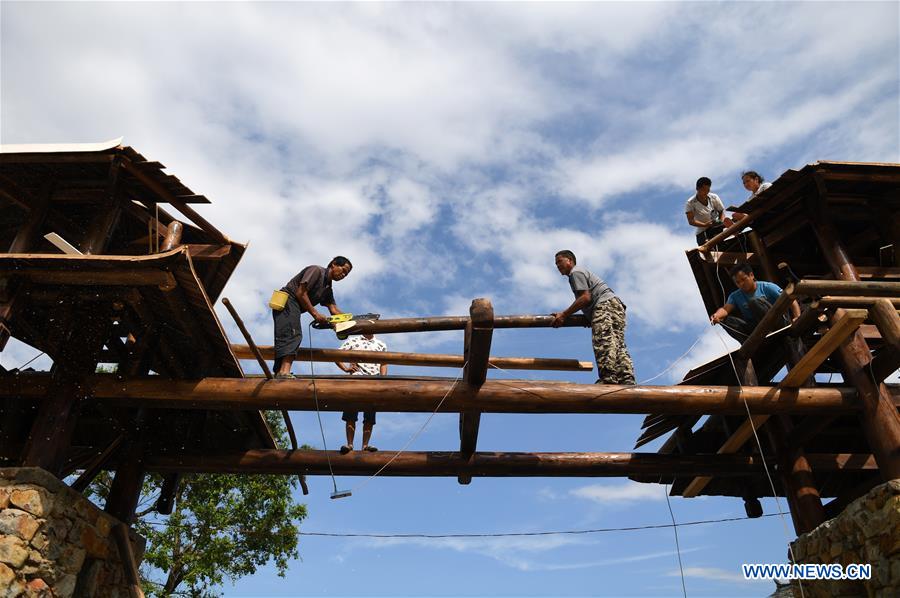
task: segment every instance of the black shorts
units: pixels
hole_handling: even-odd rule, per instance
[[[346,422],[356,422],[358,419],[358,411],[344,411],[342,416],[342,420]],[[364,414],[363,424],[369,424],[374,425],[376,422],[376,412],[372,411],[366,411]]]
[[[303,310],[294,296],[289,296],[284,309],[277,311],[273,309],[274,335],[274,344],[275,358],[277,359],[296,354],[302,342],[302,330],[301,317]]]
[[[698,246],[703,245],[707,240],[711,239],[724,230],[724,224],[719,224],[708,228],[701,231],[696,234],[696,238]]]

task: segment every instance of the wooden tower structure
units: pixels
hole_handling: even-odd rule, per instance
[[[194,472],[328,474],[330,464],[337,475],[371,475],[389,463],[381,476],[453,476],[464,484],[479,476],[621,476],[654,483],[674,483],[673,493],[685,496],[712,494],[754,498],[770,494],[762,458],[778,462],[776,492],[788,497],[798,530],[803,532],[881,478],[900,478],[900,418],[897,411],[898,388],[883,382],[900,361],[896,248],[900,239],[900,165],[816,164],[784,175],[768,190],[742,208],[753,231],[729,230],[688,255],[707,308],[717,307],[731,282],[718,269],[744,260],[757,266],[762,277],[786,283],[786,297],[807,298],[810,309],[788,329],[769,334],[788,302],[779,302],[739,351],[692,371],[676,386],[613,386],[488,379],[488,368],[586,370],[593,364],[573,360],[490,356],[492,334],[505,328],[550,326],[550,316],[497,316],[488,299],[475,299],[467,316],[384,320],[359,324],[351,334],[461,330],[460,355],[380,354],[381,363],[464,368],[461,379],[393,376],[375,377],[322,376],[284,381],[245,376],[239,360],[270,356],[271,348],[230,342],[213,308],[246,247],[227,238],[190,206],[208,201],[132,149],[115,142],[93,146],[6,146],[0,158],[0,344],[11,335],[51,356],[51,372],[0,371],[0,466],[39,466],[61,477],[80,471],[75,487],[83,490],[100,470],[116,471],[106,510],[130,522],[146,471],[166,473],[158,510],[168,512],[182,474]],[[326,453],[277,447],[260,410],[315,410],[317,400],[322,411],[458,412],[461,443],[445,452]],[[649,413],[638,446],[672,432],[657,452],[565,453],[478,452],[479,418],[489,413]],[[330,349],[303,350],[302,360],[352,361],[364,356]],[[788,284],[777,263],[785,260],[803,280]],[[841,383],[813,382],[816,372],[841,372]],[[756,429],[767,443],[762,455],[749,440]],[[584,326],[583,317],[574,316],[565,325]],[[98,373],[99,364],[109,364],[114,373]],[[801,338],[805,346],[783,342],[787,338]]]

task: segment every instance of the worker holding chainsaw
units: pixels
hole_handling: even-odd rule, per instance
[[[332,287],[332,282],[344,279],[352,270],[352,263],[346,257],[336,256],[324,267],[313,265],[307,266],[289,281],[281,290],[274,293],[269,305],[273,310],[275,359],[274,363],[275,377],[279,379],[292,378],[291,367],[302,340],[302,330],[301,317],[304,312],[310,314],[317,324],[327,327],[331,325],[328,318],[316,309],[316,304],[326,307],[332,315],[343,313],[335,303]]]

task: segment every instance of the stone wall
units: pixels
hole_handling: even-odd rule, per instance
[[[812,531],[799,537],[792,545],[797,563],[830,564],[838,563],[845,567],[852,563],[872,564],[872,578],[868,581],[803,581],[803,592],[804,598],[873,596],[879,598],[900,597],[900,478],[876,487],[866,495],[853,502],[837,517],[822,524]],[[794,581],[794,596],[800,598],[800,590]]]
[[[123,568],[111,530],[121,522],[99,509],[92,503],[44,470],[35,468],[0,468],[0,598],[37,597],[57,597],[112,598],[129,596]],[[143,555],[145,540],[131,531],[132,544],[138,563]]]

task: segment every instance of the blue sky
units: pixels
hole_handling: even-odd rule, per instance
[[[1,3],[0,134],[4,143],[91,142],[120,137],[214,202],[199,211],[233,238],[251,244],[226,291],[260,343],[272,338],[265,298],[303,266],[345,253],[356,264],[352,276],[336,285],[338,304],[348,311],[376,311],[388,317],[466,313],[472,297],[491,297],[497,313],[549,313],[571,301],[565,280],[552,267],[555,250],[572,248],[585,266],[605,278],[628,305],[628,341],[640,381],[673,366],[658,383],[677,382],[688,368],[724,352],[720,339],[710,327],[683,252],[694,239],[681,211],[697,177],[706,175],[728,206],[745,200],[739,172],[751,168],[770,178],[818,159],[900,162],[898,3],[575,3],[571,4]],[[671,530],[524,539],[395,541],[301,538],[301,557],[283,580],[266,570],[223,589],[228,595],[673,595],[681,593]],[[327,478],[312,479],[306,530],[336,532],[508,532],[631,526],[669,522],[662,488],[601,479],[477,479],[465,487],[450,479],[376,478],[348,499],[331,502]],[[681,529],[680,539],[690,596],[761,596],[772,584],[738,581],[741,562],[783,562],[787,538],[780,518]],[[483,417],[478,446],[485,450],[552,451],[629,451],[638,434],[641,416],[488,416]],[[494,355],[592,358],[587,330],[497,331]],[[741,500],[672,499],[676,521],[742,516]],[[423,423],[423,415],[381,414],[373,442],[384,450],[401,447]],[[384,337],[391,350],[461,352],[462,333]],[[452,450],[458,445],[456,416],[439,414],[411,447],[415,450]],[[320,445],[314,414],[293,415],[302,440]],[[343,431],[337,413],[324,416],[329,447],[340,445]],[[17,365],[35,353],[17,345],[0,355],[3,365]],[[456,372],[396,368],[390,371],[456,376]],[[539,374],[590,383],[590,374]],[[336,346],[335,339],[316,332],[315,346]],[[362,480],[347,478],[338,485],[353,488]],[[699,339],[693,351],[673,365]]]

